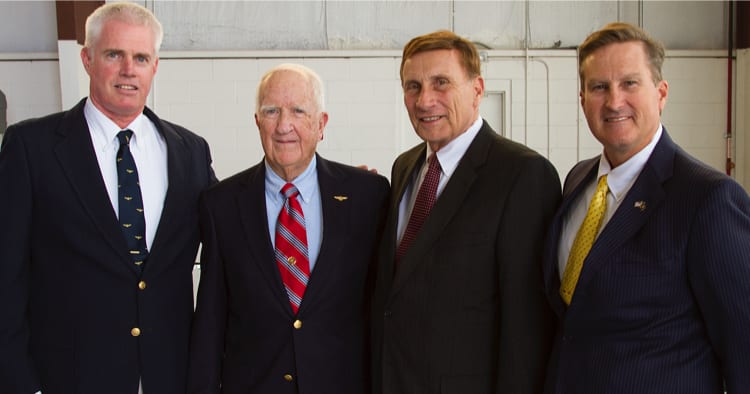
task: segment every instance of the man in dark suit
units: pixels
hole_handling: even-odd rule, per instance
[[[668,95],[668,85],[660,73],[665,49],[639,28],[623,23],[612,23],[589,36],[579,49],[581,103],[592,133],[603,145],[603,155],[578,163],[567,176],[564,188],[564,200],[551,228],[545,260],[545,279],[549,300],[560,319],[547,377],[546,392],[563,394],[636,393],[723,393],[723,382],[729,393],[750,393],[750,238],[750,198],[735,181],[689,156],[672,141],[659,120]],[[581,248],[587,238],[589,246]]]
[[[544,158],[528,148],[497,135],[479,115],[479,106],[484,90],[478,53],[472,43],[449,32],[437,32],[414,38],[405,47],[400,71],[406,107],[413,126],[424,142],[399,156],[392,167],[392,194],[379,256],[379,265],[373,309],[374,394],[491,393],[540,393],[553,329],[552,313],[544,298],[541,267],[544,233],[560,199],[560,183],[555,168]]]
[[[326,160],[315,153],[329,116],[324,110],[323,84],[315,72],[301,65],[285,64],[271,69],[262,78],[258,88],[255,117],[265,155],[263,162],[229,178],[207,191],[201,205],[201,223],[205,239],[201,261],[201,276],[192,339],[189,393],[222,393],[266,394],[303,393],[350,394],[368,392],[369,354],[367,350],[368,277],[389,187],[386,178],[363,170]],[[296,233],[283,218],[289,204],[293,209],[296,202],[295,219],[299,226]],[[290,242],[297,247],[291,251],[285,250]],[[287,194],[288,187],[300,193]]]
[[[146,394],[185,393],[191,316],[193,311],[192,270],[199,243],[198,208],[199,193],[215,181],[207,142],[186,129],[160,119],[144,105],[158,64],[158,51],[162,35],[161,25],[147,9],[133,4],[110,3],[96,10],[86,22],[86,44],[80,54],[90,78],[90,96],[68,111],[22,122],[8,128],[0,155],[0,300],[0,393],[109,393],[138,394],[140,385]],[[131,257],[130,241],[121,230],[121,210],[126,202],[119,197],[116,157],[120,157],[119,132],[129,128],[129,151],[136,168],[128,168],[139,176],[142,204],[131,212],[141,212],[139,241],[145,246],[145,256]]]

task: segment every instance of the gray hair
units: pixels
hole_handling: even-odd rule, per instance
[[[105,23],[110,20],[118,20],[129,24],[145,26],[151,29],[155,37],[154,47],[155,53],[158,54],[163,38],[163,29],[161,24],[151,11],[144,7],[134,3],[124,2],[116,2],[114,3],[108,3],[96,9],[87,19],[85,25],[85,48],[92,48],[96,43],[100,37],[101,32]]]
[[[321,78],[315,71],[303,65],[290,63],[285,63],[274,67],[265,73],[262,77],[258,86],[256,96],[256,114],[259,112],[265,87],[268,81],[275,73],[283,71],[290,71],[298,74],[306,78],[310,85],[313,91],[313,97],[314,103],[318,112],[325,112],[324,86]]]

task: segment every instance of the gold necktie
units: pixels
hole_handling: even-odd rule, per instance
[[[568,305],[570,304],[584,261],[592,246],[601,225],[607,206],[606,196],[608,191],[607,181],[607,175],[603,175],[600,179],[593,197],[591,201],[586,215],[577,233],[569,254],[560,289],[560,294],[564,302]]]

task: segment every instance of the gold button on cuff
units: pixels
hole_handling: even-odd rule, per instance
[[[140,290],[144,290],[146,287],[146,283],[145,281],[141,281],[138,283],[138,287]]]
[[[140,336],[141,332],[141,330],[137,327],[131,329],[131,334],[133,337],[137,337]]]
[[[300,320],[295,320],[293,324],[293,327],[296,329],[301,329],[302,327],[302,321]]]
[[[293,376],[290,374],[285,374],[284,377],[284,381],[285,379],[288,383],[289,382],[293,381]]]

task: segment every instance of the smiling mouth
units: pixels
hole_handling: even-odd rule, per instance
[[[135,86],[133,85],[119,84],[114,86],[117,87],[115,88],[126,90],[137,90],[139,89]]]
[[[431,122],[439,120],[442,117],[440,116],[430,116],[428,117],[423,117],[419,118],[420,121],[425,122]]]
[[[605,118],[605,122],[613,123],[614,122],[619,122],[624,121],[630,118],[631,117],[626,116],[622,116],[620,117],[615,117]]]

